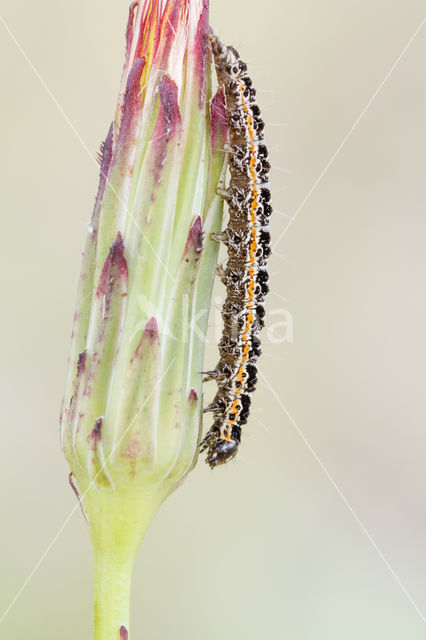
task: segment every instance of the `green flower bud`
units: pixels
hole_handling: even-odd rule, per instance
[[[131,4],[127,35],[126,61],[117,112],[102,149],[100,182],[85,249],[73,330],[69,370],[61,417],[61,443],[72,472],[72,480],[85,510],[96,557],[95,637],[103,640],[128,636],[128,592],[133,561],[144,533],[161,502],[180,484],[197,460],[202,412],[202,378],[204,343],[218,248],[209,235],[221,230],[222,202],[215,189],[224,182],[225,160],[223,149],[227,136],[224,99],[220,90],[212,99],[210,62],[205,35],[209,32],[207,0],[146,1]]]

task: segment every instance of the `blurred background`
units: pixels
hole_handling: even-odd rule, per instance
[[[275,208],[272,231],[276,244],[271,264],[273,290],[268,300],[270,330],[265,330],[261,380],[238,459],[213,473],[202,462],[161,509],[147,535],[135,568],[131,638],[206,640],[289,638],[296,640],[420,639],[426,637],[426,404],[424,400],[426,357],[425,72],[426,36],[424,1],[292,0],[211,0],[211,24],[224,41],[237,47],[249,66],[267,124]],[[113,117],[123,61],[127,1],[11,2],[0,1],[0,62],[2,79],[0,172],[2,180],[0,387],[2,413],[0,483],[0,620],[0,638],[88,639],[92,638],[92,558],[88,535],[79,510],[69,519],[75,502],[58,442],[58,422],[82,248],[98,182],[98,170],[83,145],[95,155]],[[208,367],[217,363],[217,348],[210,343],[205,357]]]

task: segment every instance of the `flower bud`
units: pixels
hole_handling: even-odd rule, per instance
[[[97,557],[97,579],[104,591],[115,570],[129,573],[141,538],[161,502],[181,482],[197,460],[202,411],[202,378],[204,343],[218,248],[210,236],[221,229],[222,203],[215,189],[224,182],[225,162],[223,147],[228,136],[223,94],[219,92],[211,98],[211,65],[205,36],[208,31],[208,6],[206,0],[146,0],[132,3],[126,35],[127,45],[123,79],[116,115],[101,150],[100,182],[85,248],[74,321],[69,369],[61,417],[61,443],[89,521],[89,528]],[[127,612],[116,609],[103,592],[98,596],[96,621],[114,629],[114,639],[128,630]]]

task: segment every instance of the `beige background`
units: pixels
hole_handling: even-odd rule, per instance
[[[426,446],[424,393],[426,358],[425,248],[426,24],[415,38],[276,248],[271,264],[273,291],[268,300],[269,312],[285,309],[294,320],[294,343],[265,344],[261,370],[283,404],[283,410],[267,385],[261,383],[238,460],[213,473],[202,463],[162,509],[149,532],[137,562],[133,599],[133,638],[196,640],[282,638],[297,640],[416,640],[426,637]],[[75,503],[67,482],[67,468],[59,450],[57,427],[81,251],[97,185],[98,169],[4,27],[0,25],[1,107],[1,320],[0,617],[44,554],[42,562],[0,626],[1,639],[83,640],[91,637],[91,550],[81,515],[77,511],[54,541]],[[212,0],[211,23],[226,42],[234,44],[249,63],[265,117],[272,160],[276,210],[294,215],[426,15],[422,1]],[[122,64],[127,1],[17,2],[2,0],[0,13],[90,151],[95,154],[113,115]],[[276,239],[289,221],[276,213],[272,224]],[[216,363],[214,346],[207,350],[208,365]]]

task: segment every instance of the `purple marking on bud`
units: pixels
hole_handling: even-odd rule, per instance
[[[171,140],[181,128],[181,118],[178,103],[178,89],[174,81],[168,76],[164,75],[161,80],[159,85],[160,109],[152,137],[155,151],[154,170],[155,179],[158,184],[160,179],[162,170],[166,160],[167,154],[168,144]]]
[[[83,352],[79,354],[77,366],[77,381],[85,371],[86,360],[87,356],[87,350],[84,350]]]
[[[196,73],[198,76],[200,84],[199,91],[199,105],[200,109],[204,108],[206,94],[207,64],[207,45],[206,36],[209,30],[209,9],[208,0],[203,0],[203,8],[199,20],[193,48],[196,58]]]
[[[94,219],[98,217],[99,208],[104,194],[108,171],[111,163],[112,155],[114,131],[114,123],[111,123],[106,139],[101,145],[100,152],[98,156],[100,163],[100,179],[94,207],[90,222],[91,228],[91,235],[93,235],[95,231],[94,227],[97,221]]]
[[[102,269],[96,294],[98,298],[103,295],[106,296],[106,309],[108,309],[114,287],[117,278],[127,284],[128,273],[127,264],[125,257],[125,244],[119,230],[111,247]]]
[[[121,626],[120,631],[120,639],[118,640],[128,640],[129,636],[128,631],[125,626]]]
[[[86,370],[87,351],[85,350],[80,353],[78,358],[77,365],[76,379],[74,384],[73,393],[70,399],[67,414],[68,412],[68,419],[71,420],[74,418],[76,410],[77,404],[78,395],[82,378]]]
[[[195,251],[197,253],[201,253],[202,249],[203,235],[202,228],[202,224],[201,217],[197,216],[189,232],[187,241],[184,252],[184,259],[187,258],[187,254],[191,251]]]
[[[138,117],[142,109],[141,88],[141,77],[145,64],[145,58],[137,58],[134,62],[128,75],[126,87],[123,99],[123,114],[119,130],[118,139],[118,143],[124,145],[128,144],[132,135],[134,137],[137,132],[135,124],[138,122]]]
[[[72,470],[69,474],[68,479],[69,479],[69,483],[74,493],[75,494],[83,516],[85,520],[87,525],[90,525],[86,511],[76,484],[74,480],[74,476]]]
[[[176,130],[177,124],[181,122],[178,104],[178,90],[177,86],[173,80],[171,80],[169,76],[165,75],[160,82],[159,91],[161,103],[161,114],[164,119],[164,123],[166,126],[166,131],[169,137],[173,136]]]
[[[215,151],[217,146],[223,147],[224,142],[228,141],[228,134],[229,130],[224,89],[220,87],[211,101],[210,106],[210,134],[212,151]]]
[[[129,442],[128,446],[127,446],[122,455],[132,460],[136,459],[140,456],[142,448],[141,443],[138,436]]]
[[[196,392],[193,388],[191,388],[188,399],[190,403],[196,405],[198,402],[198,396]]]
[[[150,339],[152,341],[156,340],[159,338],[159,334],[157,321],[155,317],[151,317],[146,324],[144,330],[144,335]]]
[[[135,359],[143,357],[143,346],[148,340],[152,343],[159,342],[159,334],[158,325],[157,321],[155,317],[151,317],[146,324],[143,331],[141,338],[133,356],[130,362],[131,364]]]
[[[99,418],[98,418],[92,431],[89,437],[90,441],[90,447],[93,452],[94,450],[95,452],[97,443],[102,440],[102,430],[103,418],[101,417]]]
[[[101,180],[103,179],[105,182],[111,161],[112,155],[113,137],[113,133],[114,123],[111,123],[107,136],[105,140],[101,146]]]

